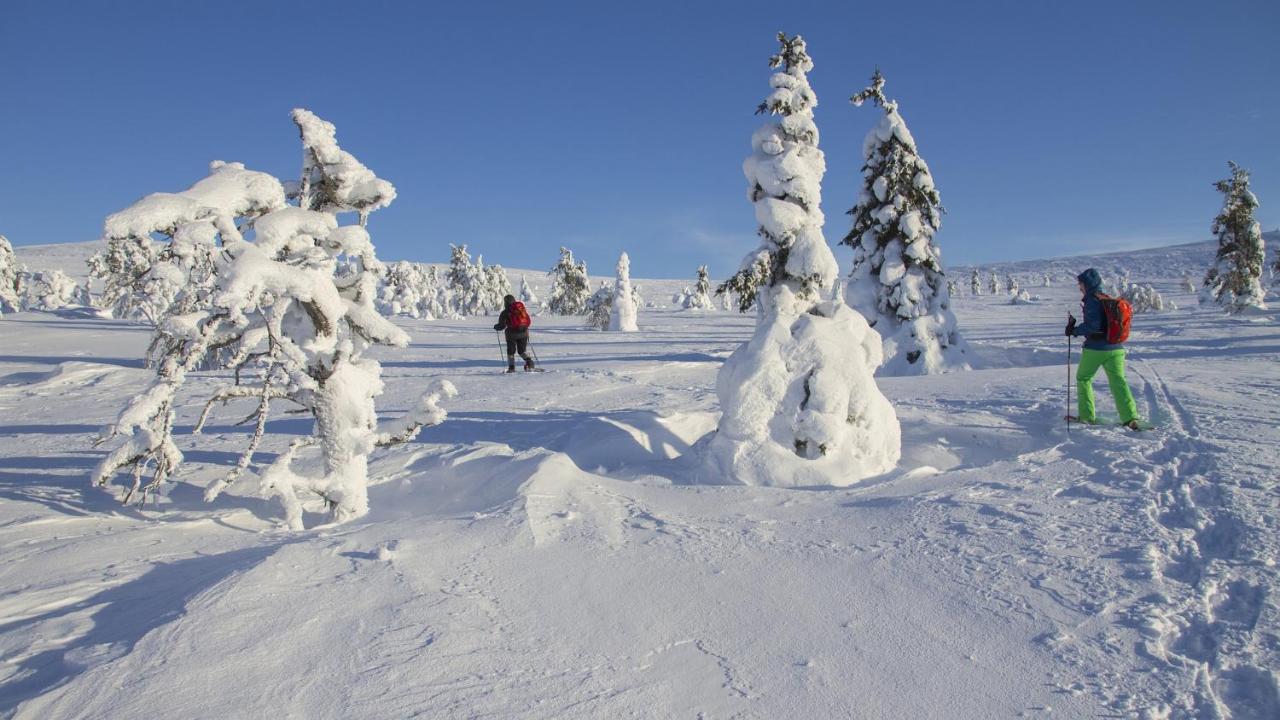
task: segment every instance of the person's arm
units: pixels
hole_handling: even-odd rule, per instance
[[[1102,332],[1104,328],[1104,319],[1101,304],[1095,297],[1085,297],[1083,304],[1083,319],[1075,326],[1074,335],[1086,337]]]
[[[509,315],[508,311],[504,309],[500,314],[497,322],[494,326],[494,331],[503,330],[507,328],[509,320]]]

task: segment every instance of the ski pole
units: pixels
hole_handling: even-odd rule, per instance
[[[500,363],[506,362],[505,347],[504,349],[503,341],[501,335],[501,331],[495,331],[496,333],[495,337],[498,344],[500,355]]]
[[[1072,337],[1068,336],[1067,374],[1066,397],[1067,395],[1067,410],[1066,417],[1067,433],[1069,436],[1070,430],[1071,404],[1071,366],[1072,344]]]

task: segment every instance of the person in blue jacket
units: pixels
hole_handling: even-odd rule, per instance
[[[1122,344],[1107,342],[1106,319],[1102,304],[1097,296],[1101,292],[1102,278],[1096,269],[1088,268],[1077,277],[1079,287],[1082,293],[1082,320],[1078,325],[1074,316],[1069,314],[1065,335],[1085,338],[1081,359],[1076,375],[1078,394],[1078,415],[1068,420],[1089,423],[1096,422],[1095,407],[1092,380],[1100,367],[1105,372],[1122,424],[1133,430],[1141,430],[1135,401],[1124,374],[1124,361],[1126,352]]]

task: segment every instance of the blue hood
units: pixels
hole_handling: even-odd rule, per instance
[[[1088,268],[1077,276],[1077,280],[1083,283],[1087,294],[1093,294],[1099,291],[1103,284],[1102,277],[1095,268]]]

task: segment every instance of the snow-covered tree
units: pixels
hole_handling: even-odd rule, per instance
[[[743,311],[759,303],[754,336],[727,359],[717,376],[717,393],[723,413],[717,430],[703,445],[707,481],[780,486],[848,485],[894,467],[900,455],[900,427],[894,410],[875,384],[873,373],[882,358],[881,340],[862,316],[831,295],[840,270],[822,233],[821,182],[826,166],[812,112],[817,102],[806,77],[813,66],[802,38],[779,35],[782,50],[771,58],[771,90],[758,112],[782,117],[764,124],[752,137],[752,154],[742,164],[762,243],[744,259],[739,272],[719,290],[738,293]]]
[[[1016,277],[1010,274],[1007,279],[1006,285],[1009,295],[1019,295],[1020,287],[1016,278]]]
[[[504,298],[508,295],[515,295],[504,267],[497,264],[484,266],[481,257],[478,261],[483,277],[483,285],[486,291],[486,312],[490,314],[500,313],[505,307]]]
[[[971,295],[979,296],[983,294],[981,280],[978,272],[975,268],[972,272],[970,280]]]
[[[559,263],[547,274],[554,277],[547,308],[551,313],[559,315],[576,315],[586,313],[586,304],[591,295],[586,264],[575,260],[570,249],[561,246]]]
[[[1052,283],[1050,273],[1044,272],[1042,278],[1042,287],[1050,287]]]
[[[32,272],[22,281],[23,295],[20,300],[24,308],[32,310],[52,311],[79,304],[84,295],[75,280],[59,269]]]
[[[15,255],[8,239],[0,234],[0,317],[5,312],[15,312],[19,310],[21,301],[17,291],[18,279],[18,269]]]
[[[869,87],[850,98],[856,106],[870,100],[884,110],[883,117],[864,139],[863,182],[856,205],[848,212],[853,218],[852,228],[841,242],[854,250],[853,267],[845,294],[851,306],[864,315],[883,338],[885,363],[880,372],[887,375],[919,375],[967,368],[966,347],[952,312],[939,250],[933,238],[940,225],[943,209],[929,169],[894,102],[883,95],[884,77],[876,69]]]
[[[624,332],[638,332],[637,315],[637,304],[630,278],[630,263],[628,254],[624,252],[620,256],[616,268],[616,277],[614,286],[608,327],[609,331]]]
[[[960,292],[958,283],[954,280],[947,280],[947,292],[949,297],[954,297],[959,296]]]
[[[995,271],[992,271],[990,275],[989,284],[989,288],[992,295],[999,295],[1003,293],[1003,288],[1000,279]]]
[[[109,216],[104,223],[104,247],[88,259],[90,275],[104,282],[103,305],[117,317],[160,325],[166,314],[187,314],[208,306],[214,288],[214,256],[227,232],[226,222],[239,227],[250,227],[256,218],[286,205],[283,186],[269,174],[248,170],[241,163],[212,162],[209,175],[180,193],[156,193],[146,196],[127,209]]]
[[[584,315],[586,314],[585,327],[603,331],[609,328],[613,302],[613,291],[603,281],[600,286],[588,299],[585,305]]]
[[[1184,291],[1188,293],[1195,293],[1197,288],[1195,281],[1190,272],[1184,274],[1182,281],[1182,286]]]
[[[239,359],[255,359],[256,382],[226,385],[214,393],[197,424],[198,433],[214,403],[240,399],[255,401],[255,428],[245,452],[227,476],[206,489],[210,500],[250,467],[273,402],[285,400],[314,416],[313,435],[297,439],[259,474],[262,491],[281,498],[289,526],[302,528],[304,503],[318,499],[339,522],[367,512],[368,456],[376,448],[412,438],[421,427],[440,423],[446,415],[437,402],[455,393],[451,385],[439,380],[400,421],[380,426],[374,403],[383,388],[379,363],[362,355],[370,345],[405,346],[409,337],[375,310],[377,285],[382,268],[365,227],[369,213],[394,200],[394,188],[336,145],[333,125],[300,108],[291,114],[302,135],[304,155],[302,178],[293,197],[299,204],[271,210],[240,230],[229,211],[216,209],[207,220],[219,231],[221,247],[215,258],[214,287],[207,305],[188,314],[167,316],[163,322],[163,346],[154,381],[129,402],[99,441],[117,443],[92,473],[93,485],[105,486],[121,470],[133,478],[124,500],[147,495],[175,473],[184,458],[172,439],[177,397],[191,371],[212,348],[237,347]],[[222,208],[236,207],[251,194],[242,184],[229,184]],[[304,471],[293,463],[297,455],[318,450],[319,464]],[[357,212],[360,224],[339,226],[338,213]],[[151,195],[124,213],[140,216]],[[186,217],[177,206],[171,209],[169,220]],[[283,195],[281,183],[271,177],[275,191]],[[151,470],[151,480],[143,486],[143,473]],[[159,212],[147,214],[156,222],[162,219]]]
[[[695,284],[691,291],[687,288],[682,292],[677,305],[684,309],[707,310],[715,310],[715,305],[711,297],[712,288],[710,283],[708,270],[706,265],[701,265],[698,269]]]
[[[1141,284],[1131,283],[1121,290],[1120,296],[1129,302],[1134,313],[1141,313],[1158,312],[1166,310],[1176,310],[1176,304],[1165,301],[1159,291],[1149,284]]]
[[[532,313],[532,308],[539,303],[539,299],[532,287],[528,282],[526,277],[522,273],[521,278],[520,291],[518,297]]]
[[[415,318],[435,319],[437,315],[433,312],[438,307],[434,301],[438,294],[438,290],[432,283],[432,277],[422,266],[405,261],[399,261],[387,266],[384,274],[382,289],[380,295],[380,309],[387,315],[404,315]]]
[[[461,316],[484,314],[487,310],[489,302],[489,293],[485,286],[485,276],[480,266],[472,263],[466,244],[460,246],[451,244],[451,258],[446,277],[454,311]]]
[[[1224,195],[1223,209],[1213,221],[1211,229],[1219,244],[1215,261],[1206,274],[1201,292],[1201,303],[1214,302],[1233,313],[1252,308],[1266,308],[1261,280],[1264,264],[1264,244],[1260,225],[1253,216],[1259,203],[1249,188],[1249,172],[1229,161],[1232,177],[1215,183],[1215,188]]]

